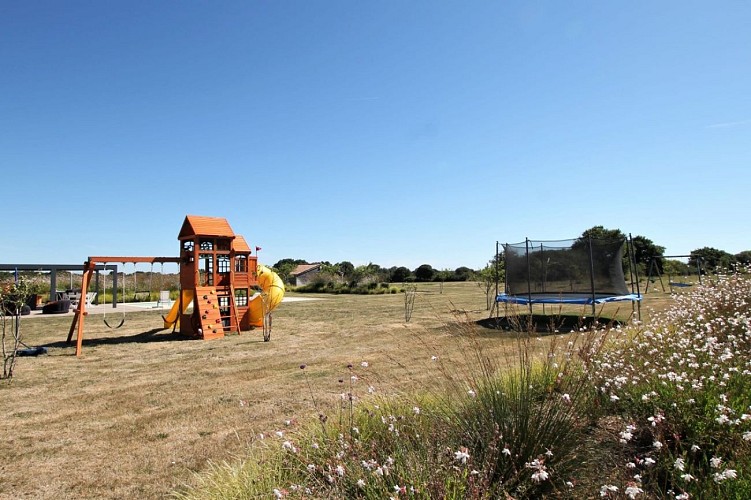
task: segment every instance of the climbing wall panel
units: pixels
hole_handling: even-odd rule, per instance
[[[224,329],[222,323],[217,294],[215,287],[196,287],[196,293],[195,304],[198,308],[202,333],[201,335],[203,339],[210,339],[224,337]]]

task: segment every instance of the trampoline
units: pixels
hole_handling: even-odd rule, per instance
[[[615,295],[617,296],[596,294],[594,297],[575,294],[566,295],[562,294],[557,295],[543,294],[534,294],[531,298],[527,296],[515,296],[502,293],[497,296],[496,300],[499,302],[510,303],[522,305],[533,304],[577,304],[581,305],[600,304],[621,301],[632,301],[641,300],[641,296],[638,294]]]
[[[624,249],[629,250],[632,244],[627,238],[609,240],[583,237],[576,239],[549,241],[536,241],[527,239],[523,242],[503,245],[506,274],[505,291],[496,295],[496,303],[528,305],[531,313],[533,304],[552,304],[591,305],[595,315],[595,305],[621,301],[639,302],[641,298],[635,273],[636,266],[631,262],[632,251],[627,252],[630,278],[630,287],[626,281],[623,269]]]

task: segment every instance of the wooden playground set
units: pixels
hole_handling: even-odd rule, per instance
[[[182,335],[206,340],[222,337],[227,333],[247,331],[257,327],[264,327],[264,341],[270,340],[271,317],[270,312],[282,301],[285,289],[281,278],[267,267],[259,265],[248,244],[242,236],[235,234],[225,218],[187,215],[179,233],[180,257],[110,256],[90,256],[83,266],[82,295],[86,295],[95,271],[109,263],[135,264],[140,263],[156,264],[173,263],[179,264],[180,294],[167,315],[163,317],[164,329],[170,328]],[[81,355],[84,330],[84,321],[88,314],[86,300],[80,300],[77,305],[66,342],[71,343],[74,332],[77,332],[76,357]]]

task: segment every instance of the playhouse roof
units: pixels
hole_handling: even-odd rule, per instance
[[[185,219],[177,239],[182,239],[186,237],[195,236],[214,236],[231,238],[235,238],[234,232],[225,218],[192,215],[188,215]]]
[[[250,253],[251,249],[242,235],[236,235],[235,239],[233,243],[234,250],[237,252]]]

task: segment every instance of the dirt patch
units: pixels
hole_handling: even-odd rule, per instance
[[[482,327],[495,330],[522,332],[547,333],[566,333],[591,329],[595,327],[618,326],[622,324],[617,320],[603,317],[595,318],[590,316],[570,315],[557,315],[528,314],[524,315],[504,316],[487,318],[476,321],[476,324]]]

